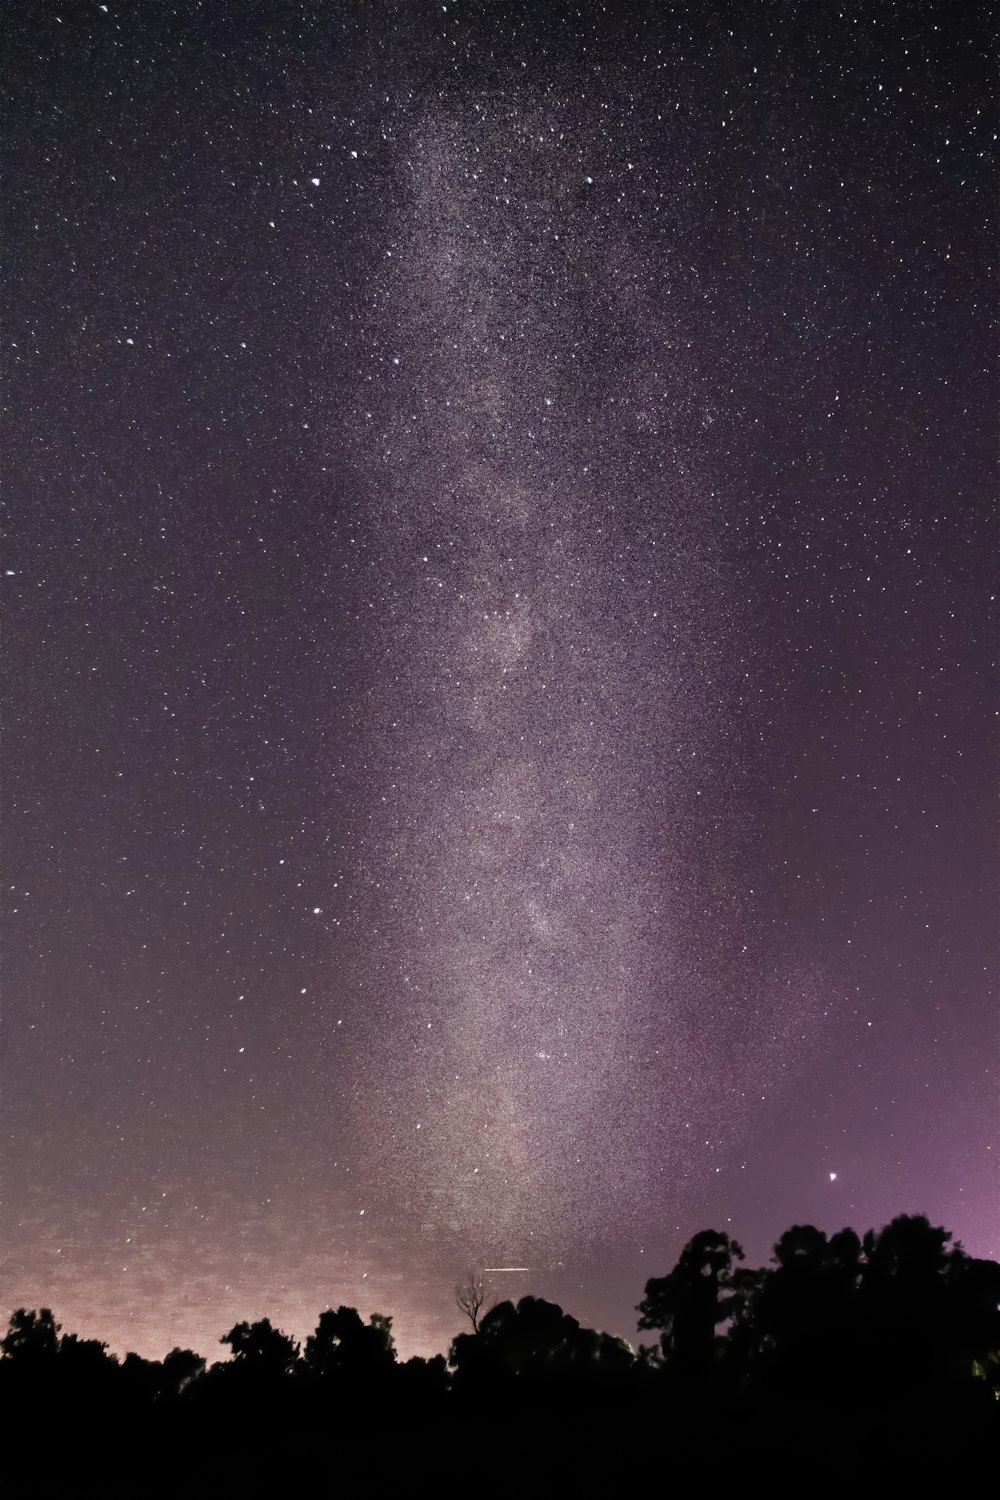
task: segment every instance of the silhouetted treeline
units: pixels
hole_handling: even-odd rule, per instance
[[[469,1316],[474,1330],[456,1335],[446,1357],[397,1359],[390,1318],[343,1306],[323,1312],[303,1346],[266,1320],[235,1325],[220,1340],[230,1356],[212,1365],[191,1350],[174,1349],[161,1361],[109,1355],[104,1344],[62,1332],[49,1310],[15,1312],[0,1346],[0,1406],[8,1433],[6,1471],[16,1494],[105,1495],[423,1494],[435,1489],[477,1495],[618,1494],[651,1480],[680,1494],[753,1480],[778,1493],[922,1494],[948,1490],[996,1463],[1000,1396],[1000,1264],[972,1258],[923,1217],[899,1217],[879,1232],[826,1234],[798,1225],[780,1237],[768,1268],[747,1269],[739,1243],[711,1229],[692,1238],[669,1273],[646,1282],[637,1325],[657,1337],[635,1350],[622,1339],[583,1327],[558,1306],[530,1295]]]

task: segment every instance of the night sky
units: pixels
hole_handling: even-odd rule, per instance
[[[6,605],[3,1307],[51,1305],[66,1327],[151,1356],[187,1344],[212,1357],[234,1320],[266,1316],[301,1337],[331,1302],[392,1314],[402,1353],[442,1349],[461,1323],[452,1292],[467,1267],[487,1267],[499,1295],[547,1295],[585,1321],[635,1338],[634,1303],[699,1228],[729,1230],[758,1262],[791,1222],[863,1228],[924,1211],[981,1256],[999,1253],[995,681],[992,669],[996,407],[991,67],[985,8],[939,4],[624,5],[107,3],[14,7],[6,23],[5,354]]]

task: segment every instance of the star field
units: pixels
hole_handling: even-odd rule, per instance
[[[983,14],[940,6],[601,7],[469,5],[121,8],[109,1],[14,20],[9,51],[6,335],[5,1295],[121,1349],[212,1348],[227,1325],[262,1314],[301,1334],[332,1301],[393,1314],[403,1352],[443,1348],[457,1324],[452,1286],[468,1266],[497,1266],[496,1289],[552,1296],[580,1318],[631,1336],[640,1287],[706,1224],[733,1231],[760,1258],[790,1222],[865,1226],[924,1211],[981,1255],[996,1255],[995,404],[990,167],[995,145]]]

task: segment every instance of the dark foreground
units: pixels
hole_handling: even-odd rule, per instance
[[[161,1361],[114,1357],[98,1342],[63,1333],[48,1310],[15,1312],[0,1346],[0,1409],[4,1422],[3,1494],[30,1497],[198,1497],[463,1495],[516,1497],[633,1494],[894,1497],[993,1493],[1000,1470],[1000,1264],[971,1258],[923,1217],[899,1217],[880,1232],[826,1234],[798,1225],[779,1239],[769,1268],[744,1269],[739,1245],[713,1230],[694,1236],[671,1273],[647,1282],[638,1324],[659,1338],[637,1351],[620,1339],[585,1328],[554,1304],[531,1297],[490,1307],[481,1280],[469,1279],[458,1301],[471,1326],[442,1357],[397,1361],[390,1319],[344,1307],[324,1312],[303,1348],[267,1320],[238,1324],[221,1338],[230,1357],[211,1366],[191,1350],[175,1349]]]
[[[186,1412],[183,1419],[108,1420],[19,1422],[8,1428],[5,1494],[44,1497],[244,1496],[428,1494],[494,1496],[677,1494],[849,1495],[854,1496],[955,1495],[968,1485],[978,1494],[998,1471],[997,1414],[978,1401],[959,1411],[919,1400],[877,1410],[833,1409],[804,1400],[693,1408],[682,1401],[570,1406],[536,1402],[456,1403],[446,1412],[394,1411],[379,1419],[343,1407],[320,1416],[287,1418],[263,1407],[218,1417]]]

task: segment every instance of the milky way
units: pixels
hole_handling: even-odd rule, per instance
[[[744,609],[733,603],[718,512],[699,451],[709,383],[692,350],[699,317],[671,214],[639,243],[618,142],[573,101],[540,100],[524,89],[511,98],[486,94],[404,120],[387,148],[402,161],[399,209],[386,222],[361,321],[377,352],[354,451],[375,525],[377,644],[359,744],[379,761],[380,781],[357,836],[380,925],[377,967],[357,981],[386,1077],[369,1061],[357,1134],[377,1151],[367,1171],[379,1178],[388,1146],[390,1199],[411,1196],[427,1231],[444,1228],[486,1256],[552,1255],[573,1235],[637,1233],[656,1194],[670,1205],[696,1174],[687,1132],[731,1144],[756,1046],[749,994],[713,995],[684,966],[694,946],[685,887],[711,887],[711,840],[688,839],[701,780],[732,772],[732,709]],[[636,1077],[651,1061],[661,1083],[636,1093]],[[734,1026],[743,1031],[746,1057],[734,1066]]]
[[[929,12],[907,27],[890,9],[815,18],[765,6],[757,25],[644,8],[589,23],[555,9],[409,6],[261,19],[127,15],[99,6],[16,26],[13,72],[27,103],[13,130],[18,176],[8,212],[9,566],[13,652],[7,737],[8,1303],[52,1304],[69,1327],[152,1353],[182,1341],[207,1350],[236,1317],[269,1314],[301,1335],[331,1301],[394,1313],[403,1349],[443,1347],[456,1323],[451,1288],[467,1267],[492,1266],[498,1293],[534,1289],[626,1335],[643,1283],[708,1223],[736,1232],[758,1256],[792,1220],[867,1227],[903,1210],[930,1212],[982,1253],[994,1253],[995,1040],[989,563],[992,445],[985,282],[988,124],[982,36]]]

